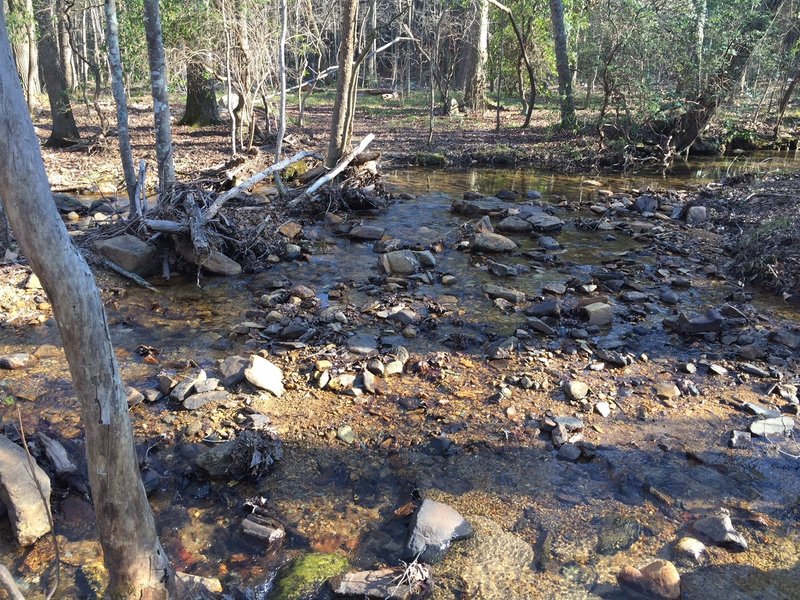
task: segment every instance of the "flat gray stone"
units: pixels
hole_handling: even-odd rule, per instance
[[[189,410],[194,410],[211,403],[223,402],[228,399],[229,395],[226,391],[213,390],[190,395],[183,403],[183,407]]]
[[[729,512],[725,509],[719,509],[716,513],[708,517],[702,518],[695,522],[693,526],[695,530],[705,535],[715,543],[739,551],[747,550],[748,544],[742,535],[734,529],[731,521]]]
[[[508,302],[520,303],[524,301],[526,297],[525,293],[513,289],[491,284],[483,285],[483,290],[491,299],[500,298],[510,301]]]
[[[500,231],[514,233],[527,233],[533,231],[533,225],[529,222],[517,216],[512,215],[504,218],[497,224],[497,230]]]
[[[794,420],[789,417],[781,417],[777,418],[771,418],[754,421],[749,428],[752,434],[760,437],[777,436],[789,437],[792,433],[794,428]]]
[[[421,269],[422,265],[419,259],[413,251],[409,250],[398,250],[380,255],[379,264],[386,273],[390,275],[399,275],[403,276],[415,273]]]
[[[532,225],[534,230],[543,233],[561,231],[565,223],[560,218],[541,212],[543,213],[535,213],[525,218]]]
[[[608,303],[596,302],[583,307],[582,311],[585,319],[587,320],[590,325],[605,326],[611,324],[613,320],[613,309]]]
[[[170,392],[170,397],[177,402],[182,402],[193,392],[196,385],[205,382],[207,378],[206,372],[202,369],[198,369],[182,380],[178,384],[174,386]]]
[[[498,234],[492,233],[474,233],[470,239],[470,249],[485,252],[509,252],[517,249],[517,244],[508,238]]]
[[[364,355],[374,354],[377,348],[377,343],[374,337],[370,334],[360,333],[348,338],[346,343],[349,350],[357,354]]]
[[[28,456],[24,450],[4,436],[0,436],[0,500],[5,504],[17,542],[22,546],[28,546],[50,531],[48,512],[50,501],[51,483],[45,472],[34,462],[35,481],[29,470]],[[47,505],[42,500],[36,481],[41,486]]]
[[[380,227],[368,225],[359,225],[350,230],[349,235],[350,238],[355,240],[372,241],[380,240],[385,235],[385,229]]]
[[[405,555],[410,560],[416,558],[422,563],[433,563],[438,562],[444,557],[452,542],[470,538],[475,534],[471,525],[455,510],[449,506],[426,498],[422,503],[412,519],[410,526],[410,533],[405,548]]]
[[[126,270],[144,277],[160,271],[161,267],[161,259],[157,247],[129,234],[99,240],[94,243],[94,249],[104,257]]]

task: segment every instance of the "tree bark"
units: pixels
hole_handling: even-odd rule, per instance
[[[36,35],[36,28],[32,0],[9,0],[9,13],[14,15],[15,21],[21,24],[21,30],[17,32],[17,41],[14,45],[14,54],[29,112],[33,110],[38,104],[37,96],[41,93],[39,78],[38,53]]]
[[[169,100],[167,88],[167,76],[166,61],[164,51],[159,6],[158,0],[144,0],[145,31],[148,49],[149,64],[151,75],[151,91],[153,99],[153,106],[156,140],[156,153],[158,164],[159,189],[162,193],[172,186],[175,181],[175,174],[172,150]]]
[[[75,75],[75,71],[73,63],[73,55],[70,40],[70,33],[65,13],[66,10],[64,0],[56,0],[55,13],[56,11],[56,25],[58,36],[59,56],[64,72],[65,82],[68,90],[74,90],[76,86]]]
[[[187,63],[187,91],[185,112],[178,124],[183,125],[212,125],[221,123],[215,92],[214,79],[204,66],[201,60],[194,58]]]
[[[559,85],[559,91],[561,114],[561,126],[566,129],[575,128],[576,120],[573,89],[567,49],[567,37],[563,4],[562,0],[549,0],[554,40],[557,70]]]
[[[36,137],[30,120],[26,116],[25,103],[13,64],[4,18],[0,10],[0,196],[21,248],[41,282],[51,302],[80,406],[86,441],[88,469],[99,534],[109,575],[108,597],[135,600],[168,598],[174,575],[156,534],[155,524],[140,476],[124,387],[110,338],[103,306],[91,271],[71,241],[54,205]]]
[[[478,0],[476,17],[473,26],[469,61],[467,67],[464,102],[468,109],[478,111],[484,111],[486,104],[486,66],[488,59],[489,0]]]
[[[275,160],[278,163],[281,159],[283,139],[285,134],[286,128],[286,62],[285,58],[286,46],[286,40],[288,25],[288,13],[287,0],[279,0],[280,26],[279,51],[278,55],[279,65],[279,82],[280,90],[278,114],[278,124],[276,137]]]
[[[112,82],[112,90],[116,106],[119,147],[126,186],[131,212],[138,213],[138,204],[136,196],[137,179],[134,164],[128,120],[127,96],[125,91],[123,70],[119,45],[119,37],[116,4],[116,0],[105,0],[106,33],[108,53]]]
[[[325,163],[327,168],[333,168],[348,149],[350,141],[350,126],[352,115],[354,98],[351,92],[352,81],[355,76],[354,65],[358,11],[358,0],[343,0],[342,11],[342,41],[339,49],[338,64],[337,92],[333,110],[328,150]]]
[[[41,64],[48,96],[53,124],[51,134],[45,145],[49,147],[67,147],[73,145],[80,136],[72,111],[67,86],[65,81],[57,45],[53,10],[54,4],[53,0],[42,0],[37,6],[35,12],[39,33],[38,49],[41,60]]]

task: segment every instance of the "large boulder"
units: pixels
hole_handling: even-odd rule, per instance
[[[379,264],[386,273],[390,275],[399,275],[403,276],[415,273],[421,269],[422,265],[416,253],[410,250],[399,250],[383,254],[379,259]]]
[[[48,515],[50,501],[51,483],[45,472],[34,462],[35,481],[30,472],[29,459],[25,451],[4,436],[0,436],[0,499],[6,507],[15,537],[21,546],[28,546],[50,531]],[[47,502],[42,500],[42,494]]]
[[[93,248],[101,255],[126,270],[144,277],[158,272],[161,267],[161,261],[158,250],[154,245],[141,240],[133,235],[126,234],[96,241]]]

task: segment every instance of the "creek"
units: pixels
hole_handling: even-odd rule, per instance
[[[386,347],[402,344],[415,355],[444,354],[435,378],[405,374],[382,397],[351,399],[296,384],[283,399],[239,397],[228,406],[188,413],[161,402],[131,410],[138,440],[154,451],[143,459],[161,478],[151,496],[162,542],[179,570],[221,579],[233,598],[269,598],[276,572],[289,559],[313,552],[343,553],[353,566],[397,565],[408,524],[393,512],[421,495],[449,503],[474,524],[476,538],[455,544],[443,563],[434,566],[437,599],[625,598],[614,578],[624,564],[640,566],[657,557],[669,557],[672,543],[687,532],[694,516],[722,505],[734,510],[738,524],[747,524],[751,550],[737,555],[715,546],[706,565],[681,568],[685,598],[772,599],[798,597],[800,486],[798,461],[778,445],[757,444],[749,451],[731,451],[723,443],[732,423],[744,428],[747,420],[719,402],[723,398],[752,399],[763,386],[742,379],[721,382],[706,375],[694,378],[704,393],[674,406],[655,404],[647,384],[673,374],[676,363],[723,360],[724,351],[701,341],[683,343],[659,324],[676,309],[661,305],[602,333],[599,343],[649,357],[619,371],[595,371],[580,349],[565,350],[558,341],[547,342],[518,360],[485,361],[485,345],[515,334],[524,318],[514,311],[501,311],[484,295],[483,286],[493,282],[538,297],[544,285],[565,283],[582,270],[617,264],[643,277],[663,266],[663,258],[628,235],[575,228],[576,217],[586,216],[598,190],[667,189],[699,185],[747,170],[797,168],[794,156],[694,161],[664,174],[567,176],[531,170],[398,170],[384,176],[390,191],[412,195],[362,219],[386,229],[386,236],[428,246],[445,239],[446,250],[436,254],[436,272],[455,275],[457,284],[445,287],[440,279],[392,294],[392,300],[420,308],[454,297],[456,315],[407,339],[375,319],[363,321],[357,331],[375,334]],[[159,370],[187,360],[214,372],[218,360],[253,349],[230,335],[239,324],[255,319],[257,299],[248,287],[253,276],[230,279],[178,277],[156,293],[117,284],[104,286],[110,328],[126,383],[141,389],[153,387]],[[449,248],[467,218],[450,212],[451,200],[472,189],[489,195],[501,189],[541,192],[543,202],[565,221],[557,264],[535,263],[517,278],[500,280],[487,269],[487,258]],[[244,404],[268,414],[285,441],[285,457],[269,475],[254,483],[210,483],[196,478],[189,466],[201,445],[184,433],[194,425],[209,439]],[[307,263],[274,264],[270,272],[315,290],[322,308],[343,302],[329,293],[346,285],[348,306],[362,307],[383,297],[367,279],[378,274],[372,244],[348,241],[317,224],[303,228],[315,251]],[[56,431],[80,451],[80,427],[63,355],[55,353],[27,372],[8,372],[0,385],[19,402],[34,429]],[[88,502],[62,484],[55,516],[67,575],[55,597],[93,598],[102,581]],[[548,410],[561,414],[585,413],[586,435],[597,447],[596,459],[577,462],[557,460],[550,444],[532,422]],[[261,497],[287,530],[287,542],[275,553],[239,533],[244,499]],[[14,548],[7,524],[0,527],[0,561],[19,570],[31,598],[50,554],[41,541],[31,553]],[[32,351],[43,344],[59,344],[53,320],[37,326],[11,324],[0,330],[0,354]],[[618,409],[607,420],[565,403],[555,382],[566,376],[587,379],[594,397],[615,403]],[[696,312],[721,304],[734,288],[731,282],[708,277],[680,294],[680,309]],[[797,324],[800,313],[773,297],[756,294],[749,304],[767,319]],[[516,389],[498,404],[485,399],[509,377],[527,374],[543,385],[533,390]],[[491,257],[507,265],[525,262],[522,252],[540,252],[534,239],[513,235],[521,248],[512,257]],[[331,432],[346,422],[357,432],[356,444],[342,444]],[[136,352],[142,347],[158,348],[161,365],[146,364]],[[443,342],[456,334],[469,342],[457,353]],[[301,367],[284,347],[284,371]],[[16,411],[7,410],[3,420],[7,428],[14,424]],[[684,267],[694,275],[703,265],[689,262]]]

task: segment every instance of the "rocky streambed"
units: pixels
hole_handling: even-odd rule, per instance
[[[312,598],[352,592],[377,598],[432,594],[434,598],[578,598],[671,597],[790,598],[798,584],[799,446],[794,442],[800,338],[795,308],[762,296],[731,279],[713,204],[705,207],[690,191],[588,180],[534,186],[480,175],[454,179],[448,187],[421,174],[395,183],[396,202],[384,212],[280,223],[294,252],[256,276],[171,283],[156,293],[105,281],[110,326],[127,385],[143,472],[164,544],[179,571],[220,580],[226,598]],[[22,268],[9,268],[0,306],[5,316],[2,345],[4,376],[6,434],[14,440],[18,405],[35,455],[52,478],[56,530],[66,571],[60,597],[99,596],[103,579],[82,470],[80,426],[47,302]],[[23,552],[9,532],[0,539],[4,558],[31,597],[36,597],[53,548],[45,537]],[[78,469],[58,475],[39,434],[59,440]]]

